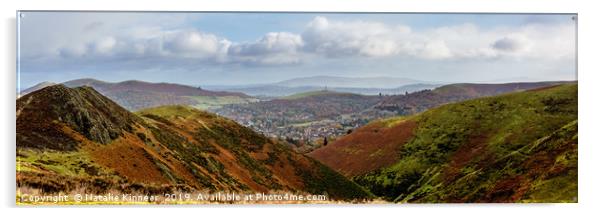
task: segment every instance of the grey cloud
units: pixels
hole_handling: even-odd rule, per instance
[[[284,32],[270,32],[257,41],[252,43],[247,43],[234,46],[231,47],[230,50],[233,54],[249,56],[250,55],[263,55],[267,54],[290,53],[296,53],[299,48],[303,46],[303,42],[302,38],[298,35],[292,33]]]
[[[232,57],[234,61],[240,61],[264,64],[281,64],[298,63],[300,60],[300,50],[304,44],[301,36],[292,33],[284,32],[270,32],[257,41],[250,43],[237,44],[229,47],[228,55]]]
[[[511,37],[513,36],[508,36],[497,40],[492,44],[492,46],[495,50],[499,50],[509,52],[516,52],[524,50],[528,48],[529,44],[529,40],[523,37],[517,36]]]

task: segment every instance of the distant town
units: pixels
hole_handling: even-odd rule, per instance
[[[247,104],[230,104],[211,111],[235,121],[269,137],[282,139],[295,146],[304,149],[327,144],[328,140],[350,133],[356,128],[360,127],[375,119],[395,116],[395,112],[373,109],[374,105],[381,101],[386,96],[368,96],[334,92],[323,90],[304,97],[289,99],[280,99]]]

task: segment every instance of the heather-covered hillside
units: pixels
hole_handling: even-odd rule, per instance
[[[388,200],[398,202],[577,202],[577,84],[562,85],[444,105],[413,116],[395,118],[374,122],[332,143],[309,154],[320,161],[350,177],[376,195]]]
[[[186,106],[165,106],[142,110],[135,115],[89,87],[68,88],[62,85],[54,85],[31,93],[17,100],[17,186],[19,190],[39,190],[44,194],[68,193],[75,190],[84,190],[95,195],[112,191],[158,194],[177,191],[213,191],[246,193],[279,191],[315,194],[326,194],[333,200],[370,199],[370,193],[331,169],[313,159],[293,151],[288,146],[268,138],[225,118]]]

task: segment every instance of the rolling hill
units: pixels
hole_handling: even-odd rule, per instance
[[[463,83],[446,85],[430,90],[423,90],[412,93],[405,93],[401,95],[363,95],[324,89],[299,93],[256,103],[227,105],[212,110],[221,115],[225,116],[253,129],[272,137],[276,137],[287,140],[301,152],[306,152],[322,145],[324,138],[331,139],[341,136],[376,119],[385,118],[401,115],[411,115],[445,104],[477,98],[558,85],[569,82],[540,82],[536,83],[475,84]]]
[[[246,85],[207,86],[208,89],[224,91],[242,92],[249,95],[265,97],[281,97],[306,92],[323,90],[326,88],[333,91],[367,95],[377,95],[381,94],[386,95],[409,93],[422,90],[432,89],[441,85],[438,84],[404,78],[386,77],[347,77],[325,76],[315,76],[311,77],[303,77],[286,80],[274,83]]]
[[[92,87],[102,94],[129,110],[138,110],[153,107],[167,105],[191,105],[203,109],[218,107],[225,104],[246,103],[256,101],[256,99],[242,93],[237,92],[211,91],[184,85],[168,83],[153,83],[133,80],[114,83],[91,79],[78,79],[61,83],[68,87],[73,87],[88,86]],[[39,84],[21,92],[22,96],[52,84],[45,85]]]
[[[291,87],[272,85],[256,85],[252,86],[208,86],[209,89],[224,91],[238,92],[242,92],[249,95],[260,97],[280,97],[297,94],[305,92],[325,90],[325,86],[309,86]],[[411,84],[393,88],[369,88],[347,87],[328,87],[328,89],[332,91],[366,95],[380,95],[378,94],[389,95],[409,93],[418,91],[432,89],[441,86],[438,84]]]
[[[69,88],[63,85],[53,85],[28,94],[18,99],[16,108],[17,146],[17,190],[38,190],[43,194],[68,193],[75,190],[98,194],[114,191],[132,193],[155,194],[177,191],[265,192],[284,191],[318,194],[328,194],[331,199],[362,199],[371,197],[370,193],[331,169],[308,157],[294,152],[285,145],[261,135],[230,120],[185,106],[165,106],[142,110],[134,114],[128,111],[90,87]]]
[[[25,95],[32,92],[49,86],[55,85],[58,83],[50,82],[42,82],[40,83],[39,83],[26,89],[19,92],[19,96]]]
[[[391,201],[428,203],[447,202],[577,202],[577,84],[569,83],[491,97],[487,97],[444,105],[413,116],[396,117],[373,122],[331,143],[307,154],[349,177],[378,196]],[[455,92],[455,88],[450,88],[448,92]]]
[[[401,115],[414,114],[443,104],[462,101],[475,98],[498,95],[506,93],[522,91],[567,83],[568,82],[541,82],[519,83],[487,84],[463,83],[444,85],[431,90],[423,90],[408,94],[398,95],[394,95],[385,99],[375,106],[375,109],[392,111]]]
[[[316,91],[311,91],[294,94],[279,98],[281,99],[292,100],[305,98],[314,97],[323,97],[321,96],[328,97],[333,97],[350,95],[349,93],[345,93],[333,91],[325,90],[320,90]]]
[[[310,77],[303,77],[286,80],[275,83],[273,85],[290,87],[313,86],[326,86],[331,87],[354,88],[395,88],[400,86],[412,84],[425,83],[425,82],[406,78],[386,77],[349,77],[327,76],[314,76]]]

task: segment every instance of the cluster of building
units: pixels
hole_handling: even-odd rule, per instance
[[[322,145],[326,140],[331,139],[350,133],[356,128],[360,127],[375,119],[388,117],[396,115],[394,113],[382,110],[368,109],[358,113],[344,114],[325,117],[317,117],[308,112],[282,113],[275,113],[259,110],[249,109],[243,106],[226,106],[216,111],[216,113],[234,120],[243,125],[248,127],[269,137],[285,140],[292,144],[297,146],[310,145]]]

